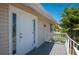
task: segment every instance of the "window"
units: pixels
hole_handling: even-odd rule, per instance
[[[50,32],[52,32],[53,31],[52,24],[50,24]]]
[[[16,14],[14,13],[12,14],[13,26],[13,31],[12,29],[13,33],[13,54],[17,53],[16,52]]]
[[[34,45],[35,43],[35,27],[36,23],[35,25],[35,20],[33,20],[33,24],[34,30]]]

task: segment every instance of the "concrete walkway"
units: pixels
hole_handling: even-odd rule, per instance
[[[50,55],[67,55],[67,53],[65,45],[60,43],[55,43],[50,53]]]
[[[30,52],[27,54],[25,55],[49,55],[50,52],[53,47],[54,43],[50,42],[46,42],[42,44],[39,48],[35,48]]]

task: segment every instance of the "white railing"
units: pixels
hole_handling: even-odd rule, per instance
[[[79,44],[72,39],[66,34],[68,33],[64,33],[56,32],[54,34],[53,32],[53,37],[55,40],[56,41],[60,41],[64,43],[66,47],[67,53],[68,54],[75,55],[79,55]]]

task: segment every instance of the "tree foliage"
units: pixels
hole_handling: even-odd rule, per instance
[[[64,29],[64,31],[66,31],[73,39],[74,36],[78,36],[78,34],[73,35],[75,34],[73,33],[77,33],[75,32],[79,33],[79,8],[75,8],[71,7],[72,8],[65,8],[64,11],[61,16],[62,17],[61,22],[62,22],[61,25]]]

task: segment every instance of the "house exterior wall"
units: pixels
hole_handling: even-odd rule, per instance
[[[38,18],[38,46],[40,46],[44,41],[48,41],[47,39],[50,39],[50,35],[51,33],[49,31],[50,30],[50,26],[49,25],[54,23],[51,20],[48,19],[31,8],[22,4],[0,4],[0,54],[9,54],[9,5],[12,5],[18,8],[19,8],[29,13],[33,14],[35,16]],[[47,34],[45,35],[45,29],[44,29],[44,24],[46,24],[46,28],[47,28],[46,32]],[[47,37],[45,38],[45,37]],[[46,39],[46,38],[48,38]]]
[[[50,26],[48,25],[53,24],[53,22],[47,18],[40,14],[30,7],[26,6],[22,4],[10,4],[12,5],[23,10],[36,16],[38,20],[38,48],[45,40],[46,42],[45,37],[45,35],[44,30],[45,30],[43,26],[45,23],[47,25],[46,29],[47,27],[47,35],[46,33],[47,37],[46,35],[47,39],[48,39],[52,38],[50,36],[51,33],[49,32],[50,28]]]
[[[38,26],[38,37],[39,43],[38,41],[39,46],[46,41],[49,41],[51,37],[50,36],[51,32],[50,31],[50,26],[51,22],[47,20],[46,19],[46,18],[39,17],[38,23],[39,21]],[[43,26],[46,25],[46,27]]]
[[[9,8],[7,4],[0,4],[0,55],[8,54],[8,49],[9,51],[8,47],[9,48],[8,44],[8,40],[9,28]]]

